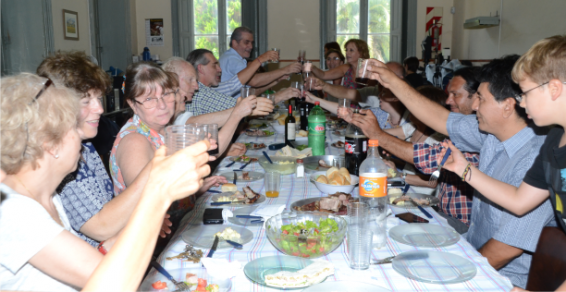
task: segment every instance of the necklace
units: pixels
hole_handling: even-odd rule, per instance
[[[35,198],[33,194],[21,180],[15,175],[13,177],[24,187],[31,197],[33,199],[37,202],[39,203],[39,201]],[[60,222],[56,222],[59,224],[63,225],[63,220],[60,215],[57,209],[55,209],[55,211],[57,214],[59,218]],[[56,218],[51,217],[54,219]],[[55,219],[54,221],[56,221]]]

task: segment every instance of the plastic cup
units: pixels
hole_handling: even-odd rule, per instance
[[[207,124],[208,128],[208,130],[209,138],[215,140],[217,144],[217,148],[213,150],[210,150],[208,151],[209,155],[218,155],[219,153],[219,146],[220,148],[218,137],[218,124]]]
[[[205,139],[209,133],[202,127],[197,127],[189,125],[173,125],[175,126],[170,126],[165,129],[165,143],[167,147],[167,151],[168,155],[170,155],[181,149],[183,149]]]
[[[276,172],[266,172],[265,174],[264,181],[264,185],[266,197],[271,198],[275,198],[279,196],[280,189],[281,175],[280,173]]]
[[[333,160],[333,166],[339,169],[343,167],[345,167],[345,158],[336,158],[334,159]]]
[[[360,270],[364,270],[369,268],[370,264],[370,257],[372,246],[372,240],[373,234],[370,230],[366,228],[354,227],[348,227],[347,235],[348,249],[349,261],[351,269]]]

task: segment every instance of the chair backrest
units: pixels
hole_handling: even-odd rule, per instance
[[[555,291],[566,279],[566,234],[560,228],[554,227],[545,227],[542,232],[535,253],[533,255],[526,289],[530,291]]]

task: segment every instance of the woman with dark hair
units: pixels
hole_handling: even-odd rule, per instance
[[[355,83],[355,73],[357,69],[357,63],[359,58],[367,59],[370,58],[368,45],[365,41],[358,39],[350,39],[345,43],[346,57],[346,63],[333,69],[326,71],[320,69],[313,66],[312,71],[315,77],[324,80],[334,80],[343,78],[343,86],[352,89],[357,89],[358,87],[357,83]]]
[[[329,71],[340,66],[344,64],[345,58],[341,51],[339,50],[331,49],[326,52],[325,57],[326,65]],[[342,77],[328,82],[332,82],[332,84],[342,85],[344,77]]]
[[[175,112],[175,102],[179,84],[175,73],[165,71],[154,63],[140,62],[129,66],[126,73],[124,87],[124,93],[127,104],[132,108],[134,115],[121,129],[114,143],[110,158],[110,170],[114,185],[114,191],[117,196],[125,191],[127,187],[133,183],[153,157],[155,151],[165,144],[164,133],[165,127],[169,124]],[[193,196],[174,202],[169,210],[170,219],[173,224],[171,229],[173,233],[183,216],[194,207],[194,198]],[[203,186],[199,189],[199,194],[203,193],[212,186],[227,182],[223,176],[214,176],[206,179]]]

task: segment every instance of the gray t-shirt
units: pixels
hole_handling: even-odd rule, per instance
[[[44,208],[36,201],[28,197],[19,194],[4,184],[0,184],[0,190],[6,197],[0,205],[0,290],[49,291],[77,291],[78,289],[68,285],[53,278],[28,263],[30,259],[47,245],[58,235],[65,230],[73,232],[58,195],[53,196],[53,201],[64,227],[55,222]]]

